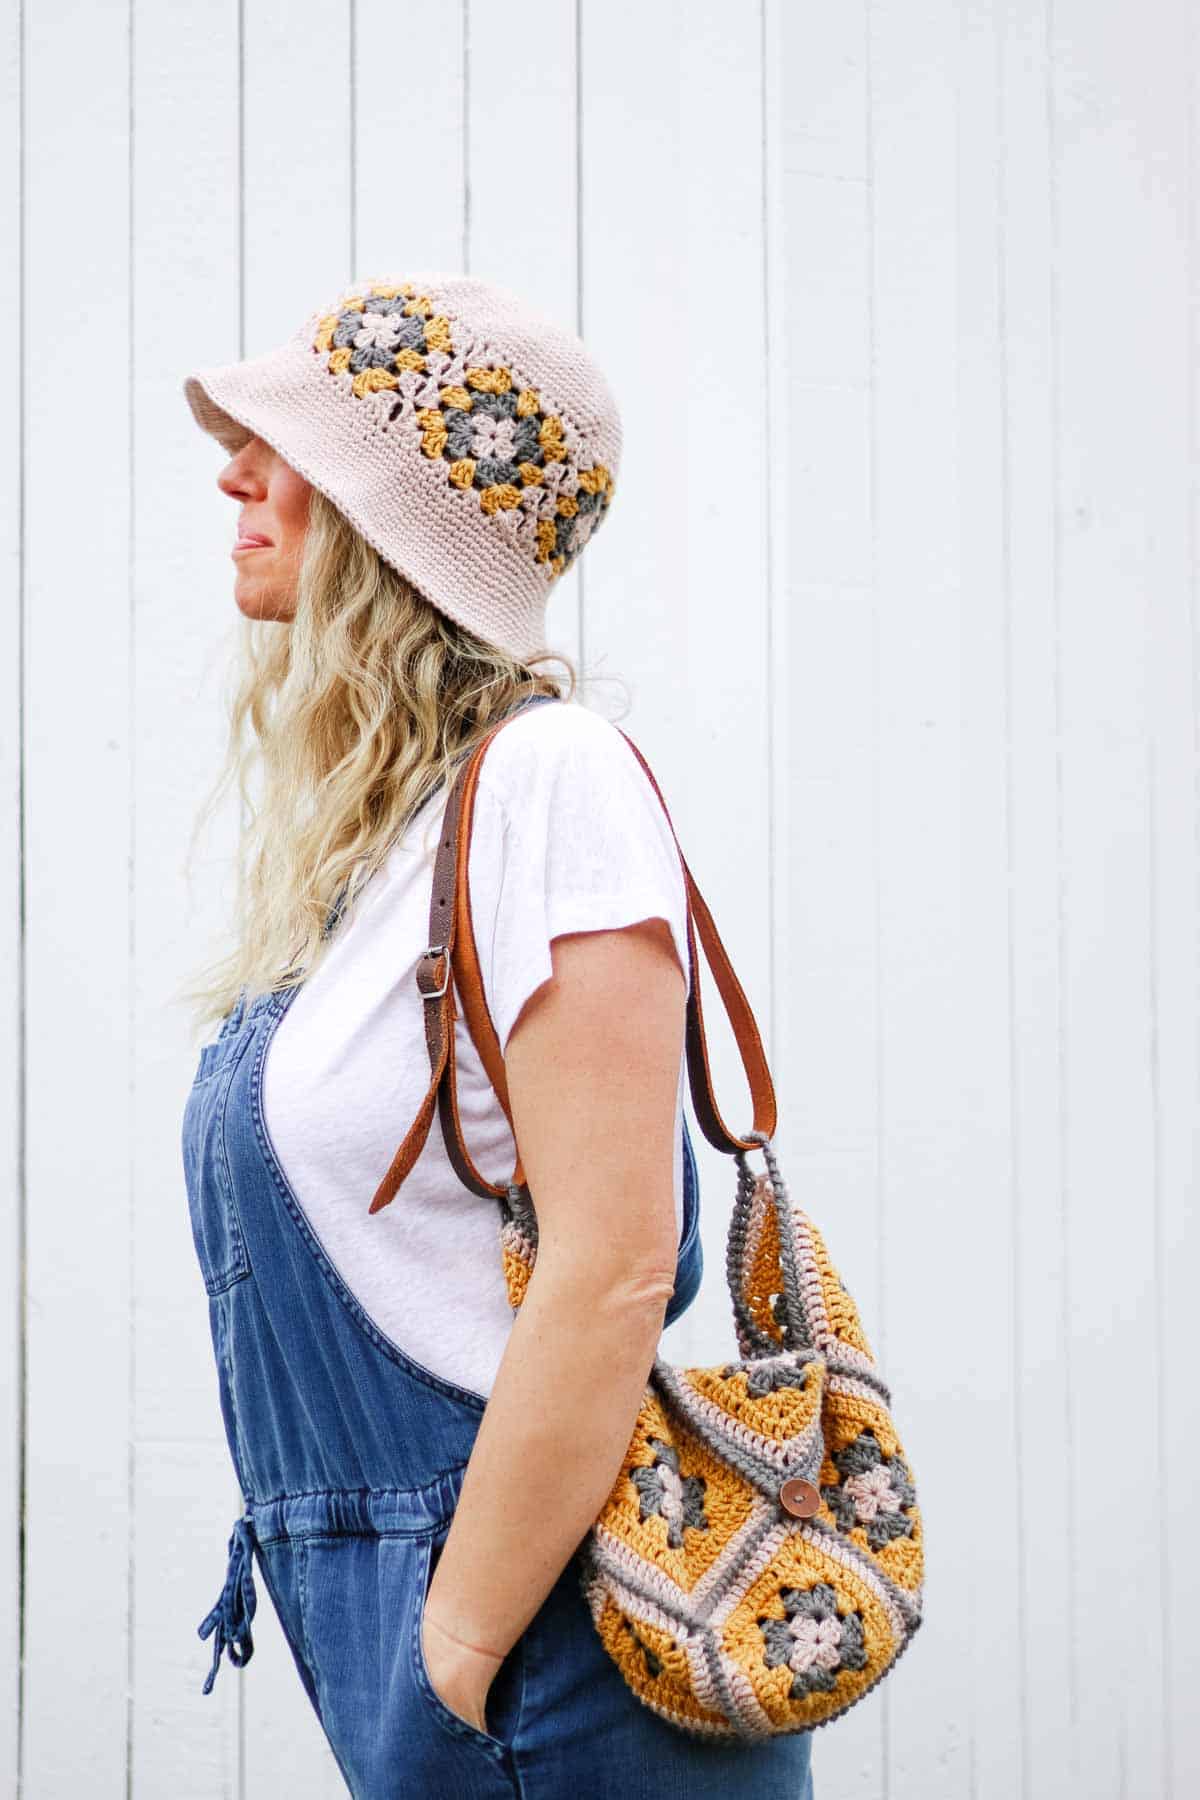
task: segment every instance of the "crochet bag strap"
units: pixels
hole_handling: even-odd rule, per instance
[[[466,1023],[511,1130],[512,1120],[503,1057],[485,996],[470,911],[468,863],[475,794],[484,755],[495,734],[518,715],[510,713],[482,738],[455,778],[447,801],[434,867],[430,909],[429,945],[418,960],[415,977],[422,998],[431,1080],[420,1109],[368,1207],[371,1214],[391,1202],[425,1144],[436,1106],[450,1160],[464,1186],[480,1196],[499,1198],[526,1184],[520,1153],[510,1182],[493,1183],[478,1170],[465,1144],[457,1101],[454,1023],[458,1014],[453,993],[457,985]],[[705,1034],[695,942],[696,929],[732,1027],[749,1084],[753,1105],[753,1133],[773,1136],[777,1118],[774,1088],[755,1017],[680,847],[661,789],[637,746],[622,732],[650,781],[666,815],[684,873],[690,974],[685,1043],[691,1092],[697,1119],[708,1140],[726,1154],[757,1148],[759,1136],[737,1137],[725,1124],[716,1101]]]

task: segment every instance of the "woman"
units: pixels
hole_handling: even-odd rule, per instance
[[[230,454],[217,483],[237,508],[235,603],[247,620],[247,665],[233,709],[229,761],[245,797],[236,949],[195,994],[220,1031],[202,1050],[182,1129],[192,1227],[208,1297],[222,1414],[246,1509],[233,1528],[225,1588],[200,1630],[214,1639],[209,1692],[224,1650],[236,1665],[250,1660],[256,1559],[313,1706],[354,1796],[809,1795],[809,1736],[735,1747],[691,1737],[636,1700],[596,1635],[580,1588],[576,1553],[616,1479],[662,1330],[693,1298],[700,1276],[696,1173],[683,1113],[685,1005],[690,977],[683,873],[666,814],[621,732],[574,701],[575,679],[542,672],[547,594],[605,515],[615,488],[622,432],[611,392],[581,342],[504,290],[469,277],[430,275],[356,283],[267,355],[188,376],[184,389],[196,419]],[[472,1157],[490,1182],[508,1181],[519,1153],[537,1214],[538,1260],[515,1318],[498,1253],[497,1206],[459,1182],[436,1121],[400,1188],[382,1205],[384,1179],[430,1083],[417,964],[429,942],[432,851],[459,761],[502,721],[480,768],[468,869],[486,1003],[503,1053],[511,1128],[460,1014],[455,1027],[459,1114]],[[260,762],[260,793],[249,801],[247,726]]]

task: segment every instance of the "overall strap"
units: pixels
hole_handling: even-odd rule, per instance
[[[479,773],[487,746],[514,714],[502,720],[486,734],[456,778],[448,799],[435,862],[430,914],[430,943],[417,963],[417,982],[423,1001],[432,1080],[420,1110],[370,1204],[371,1213],[390,1202],[427,1139],[436,1103],[450,1160],[467,1189],[481,1196],[502,1197],[511,1185],[525,1186],[520,1154],[510,1183],[494,1184],[478,1171],[465,1145],[457,1104],[454,1044],[455,985],[461,997],[464,1019],[511,1129],[512,1121],[503,1058],[486,1000],[471,918],[468,873],[471,824]],[[684,874],[690,975],[685,1043],[691,1093],[698,1123],[711,1144],[726,1154],[758,1148],[757,1136],[739,1137],[726,1126],[715,1099],[705,1031],[695,944],[696,929],[735,1036],[753,1101],[753,1132],[773,1136],[777,1117],[773,1084],[755,1017],[680,847],[661,789],[637,746],[622,732],[646,773],[666,814]]]

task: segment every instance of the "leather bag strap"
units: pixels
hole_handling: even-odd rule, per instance
[[[423,1006],[426,1042],[431,1072],[430,1083],[417,1114],[377,1188],[367,1212],[374,1213],[389,1204],[416,1161],[428,1137],[435,1109],[439,1114],[448,1156],[460,1180],[469,1190],[483,1197],[500,1197],[507,1186],[492,1183],[477,1169],[466,1147],[457,1102],[454,1030],[457,1013],[452,975],[457,925],[465,910],[459,898],[466,890],[466,868],[470,845],[470,820],[483,753],[493,736],[520,713],[520,708],[493,725],[455,774],[447,798],[435,857],[430,902],[428,946],[416,964],[416,979]],[[497,1090],[511,1127],[506,1084]],[[519,1155],[512,1180],[524,1186],[524,1174]],[[460,828],[464,805],[467,810],[467,829]],[[483,1063],[495,1085],[492,1065]],[[504,1084],[502,1058],[499,1075]]]
[[[753,1010],[733,968],[708,907],[686,862],[663,794],[644,756],[626,733],[622,732],[650,781],[667,818],[684,873],[688,914],[687,923],[691,977],[687,1021],[687,1047],[690,1087],[697,1120],[709,1141],[718,1149],[729,1154],[756,1148],[756,1139],[738,1137],[727,1127],[717,1105],[705,1034],[693,922],[698,925],[701,944],[733,1031],[751,1093],[754,1131],[773,1137],[777,1123],[776,1099],[771,1074]]]
[[[465,1186],[477,1195],[498,1198],[526,1183],[519,1153],[510,1183],[492,1183],[476,1168],[465,1143],[457,1105],[454,1024],[457,1013],[453,992],[457,985],[467,1026],[511,1129],[512,1121],[503,1057],[486,999],[471,918],[468,870],[474,802],[483,757],[494,736],[520,712],[504,717],[484,736],[456,776],[448,798],[435,861],[431,897],[429,946],[418,960],[416,976],[424,1010],[431,1080],[418,1114],[379,1185],[368,1211],[373,1213],[391,1201],[426,1141],[436,1105],[450,1161]],[[706,1137],[719,1150],[730,1154],[759,1147],[757,1137],[738,1137],[726,1126],[716,1101],[705,1033],[696,947],[697,931],[738,1045],[753,1104],[753,1131],[772,1137],[778,1121],[774,1088],[755,1017],[684,856],[660,787],[638,747],[622,732],[650,781],[666,815],[684,873],[690,977],[685,1042],[690,1088],[697,1120]]]

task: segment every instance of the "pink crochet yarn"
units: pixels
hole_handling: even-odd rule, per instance
[[[579,554],[610,505],[621,454],[621,422],[613,394],[581,340],[504,287],[467,275],[429,272],[354,281],[329,304],[312,311],[285,344],[242,362],[196,370],[182,384],[196,421],[232,453],[258,435],[337,506],[369,543],[437,608],[484,639],[524,661],[545,648],[545,610],[550,589]]]

